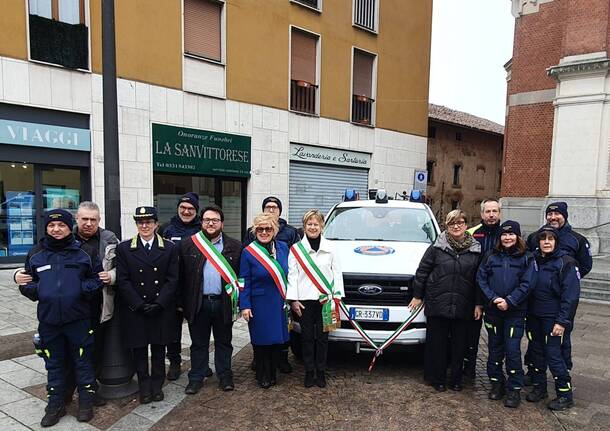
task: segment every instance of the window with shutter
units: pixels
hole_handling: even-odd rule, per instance
[[[317,78],[316,74],[317,66],[317,52],[318,36],[313,34],[296,29],[292,29],[291,34],[291,73],[290,96],[290,109],[296,111],[312,114],[316,114]]]
[[[223,3],[210,0],[184,0],[184,49],[185,53],[201,57],[220,62],[222,61],[221,36],[221,20]]]
[[[354,50],[353,65],[352,114],[352,122],[368,125],[372,125],[373,109],[373,70],[375,59],[374,55],[356,49]]]

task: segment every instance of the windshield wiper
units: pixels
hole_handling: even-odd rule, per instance
[[[388,240],[380,238],[355,238],[354,241],[388,241]]]
[[[330,240],[341,240],[350,241],[353,239],[345,238],[329,237],[325,237],[325,239]]]

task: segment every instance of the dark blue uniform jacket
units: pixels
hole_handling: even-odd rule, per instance
[[[481,245],[481,253],[485,254],[486,253],[494,248],[500,237],[501,233],[500,225],[501,225],[500,221],[493,225],[486,225],[483,221],[478,225],[468,230],[468,231]]]
[[[179,216],[174,215],[169,222],[161,226],[158,233],[164,238],[176,242],[191,236],[197,233],[201,230],[201,219],[197,217],[187,224],[182,221]]]
[[[485,256],[477,272],[477,283],[485,299],[485,307],[486,313],[510,317],[525,317],[528,308],[527,297],[535,286],[537,275],[535,260],[531,253],[520,254],[516,252],[498,251],[494,250]],[[510,307],[504,312],[498,309],[493,301],[498,298],[504,298]]]
[[[25,264],[26,272],[33,277],[33,281],[20,287],[20,293],[34,301],[38,300],[37,317],[40,322],[55,325],[60,325],[82,319],[89,319],[91,315],[89,300],[94,292],[101,289],[103,285],[97,273],[103,270],[99,258],[94,261],[79,241],[75,240],[64,248],[60,250],[52,249],[47,246],[45,237],[29,251]]]
[[[567,328],[571,327],[578,303],[580,294],[580,276],[577,266],[577,262],[563,250],[559,249],[549,256],[543,257],[538,250],[534,253],[538,267],[538,276],[536,284],[530,298],[528,313],[538,317],[554,318],[555,322]]]
[[[562,228],[558,230],[559,237],[559,241],[558,245],[560,249],[565,251],[569,255],[578,261],[578,268],[579,272],[583,277],[591,271],[592,267],[592,257],[588,240],[582,235],[574,231],[569,223],[566,222]],[[533,251],[539,247],[536,231],[528,236],[527,243],[530,250]]]

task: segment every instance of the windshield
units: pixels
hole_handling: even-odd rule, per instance
[[[372,240],[433,243],[437,236],[436,230],[428,212],[424,209],[388,207],[346,207],[335,209],[326,220],[324,232],[325,238],[332,240]]]

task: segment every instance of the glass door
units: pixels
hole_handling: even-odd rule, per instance
[[[215,196],[215,185],[214,178],[208,177],[194,177],[183,175],[178,175],[154,173],[153,177],[154,205],[158,211],[160,225],[167,222],[177,213],[177,203],[179,198],[188,192],[196,192],[199,196],[199,203],[200,209],[210,204],[217,202]]]
[[[25,256],[36,240],[35,207],[34,169],[32,164],[7,162],[0,162],[0,258],[5,261],[12,256]]]
[[[221,193],[221,199],[223,211],[225,216],[224,229],[225,233],[235,239],[240,240],[242,239],[242,229],[243,221],[245,217],[242,192],[244,188],[244,183],[241,181],[234,181],[222,180]]]

